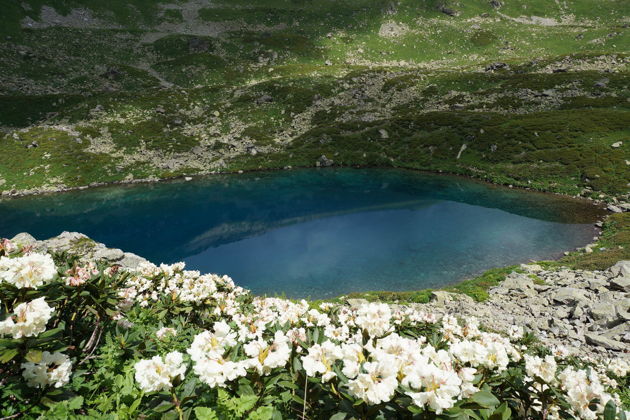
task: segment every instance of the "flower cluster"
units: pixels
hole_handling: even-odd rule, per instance
[[[54,386],[56,388],[60,388],[69,382],[70,378],[72,365],[70,359],[62,353],[58,352],[52,353],[46,351],[42,352],[40,360],[33,362],[28,362],[22,363],[23,375],[29,386],[36,387]]]
[[[126,302],[136,302],[145,307],[151,303],[165,298],[174,301],[199,304],[209,299],[217,299],[217,293],[221,290],[228,290],[234,295],[245,294],[244,289],[235,286],[233,281],[227,276],[220,276],[212,274],[201,275],[199,271],[185,270],[185,263],[179,263],[171,265],[162,264],[158,266],[151,263],[143,263],[135,270],[128,270],[131,274],[124,288],[120,290],[119,296]]]
[[[31,252],[31,248],[21,248],[7,239],[0,240],[0,261],[0,286],[4,283],[10,285],[9,289],[13,293],[8,301],[12,303],[2,308],[7,310],[6,317],[0,321],[0,336],[8,336],[15,340],[22,340],[37,337],[44,332],[55,311],[49,304],[44,296],[32,298],[38,294],[32,290],[50,283],[57,278],[57,268],[51,255]],[[68,383],[70,379],[72,364],[68,356],[59,352],[39,351],[31,351],[26,361],[18,365],[28,386],[42,388],[51,386],[57,388],[61,387]]]
[[[155,356],[151,359],[138,361],[134,366],[135,370],[135,378],[142,390],[146,392],[152,392],[156,391],[167,390],[171,388],[173,380],[178,379],[183,379],[186,371],[186,367],[183,363],[183,355],[179,352],[175,351],[167,354],[163,359],[159,356]]]
[[[54,310],[46,302],[44,296],[31,301],[17,305],[14,310],[14,315],[0,322],[0,335],[11,335],[15,340],[23,337],[35,337],[46,330],[46,326]]]
[[[136,392],[172,392],[173,405],[189,404],[190,397],[177,398],[179,390],[197,389],[199,381],[224,396],[239,388],[257,390],[268,386],[285,387],[286,399],[300,401],[301,408],[317,405],[310,397],[326,394],[325,400],[366,413],[384,406],[397,409],[397,413],[451,414],[476,406],[489,394],[497,403],[487,408],[494,411],[500,402],[510,402],[514,415],[535,418],[600,418],[609,404],[621,405],[615,390],[628,381],[629,363],[620,359],[604,362],[597,360],[574,360],[565,348],[528,347],[523,327],[514,326],[503,334],[485,331],[475,318],[460,319],[425,312],[418,307],[369,303],[354,306],[325,303],[314,305],[304,300],[296,302],[278,298],[255,297],[233,283],[230,278],[187,271],[183,263],[168,265],[142,264],[136,271],[114,267],[99,269],[94,263],[84,262],[62,269],[60,278],[50,255],[9,253],[10,244],[4,244],[0,262],[0,278],[10,299],[2,298],[7,315],[0,323],[0,334],[23,342],[22,363],[13,363],[13,376],[22,376],[28,386],[45,389],[62,387],[70,381],[72,362],[66,354],[30,348],[37,340],[26,340],[45,332],[48,325],[58,325],[56,316],[69,306],[67,296],[85,296],[93,287],[73,291],[66,286],[78,287],[100,278],[91,285],[106,284],[95,296],[105,295],[109,306],[100,313],[104,322],[140,332],[156,346],[140,346],[131,360],[135,371]],[[145,329],[142,323],[164,313],[173,313],[172,321]],[[82,344],[55,346],[48,344],[40,349],[60,348],[85,351]],[[154,355],[174,343],[181,352],[164,350],[165,355]],[[57,285],[63,294],[47,293]],[[46,284],[41,291],[31,290]]]
[[[76,265],[65,272],[66,276],[64,280],[66,285],[74,287],[81,286],[93,276],[100,273],[93,262],[89,262],[84,265]]]
[[[47,254],[32,253],[19,257],[11,258],[6,256],[0,257],[0,282],[4,281],[18,288],[36,288],[51,281],[55,277],[57,273],[56,267],[51,256]]]
[[[282,299],[256,297],[245,307],[235,299],[222,299],[220,304],[208,305],[208,311],[221,319],[209,329],[196,334],[187,352],[193,361],[193,371],[200,381],[211,387],[227,387],[231,381],[253,374],[265,376],[284,368],[297,358],[306,376],[320,379],[322,384],[327,384],[371,405],[389,402],[400,396],[408,396],[414,406],[439,414],[479,392],[479,378],[497,376],[511,367],[522,366],[530,382],[533,396],[541,389],[539,384],[551,384],[566,392],[566,399],[573,408],[576,417],[588,418],[601,412],[611,396],[604,392],[601,380],[584,370],[577,370],[578,375],[570,375],[568,369],[558,372],[559,360],[568,355],[561,349],[554,349],[552,355],[541,357],[523,353],[527,349],[513,343],[523,337],[523,329],[515,326],[505,335],[481,331],[477,319],[468,317],[463,324],[452,316],[438,317],[413,308],[371,303],[355,307],[321,304],[319,310],[311,308],[306,301],[294,302]],[[443,338],[438,348],[424,337],[410,337],[401,332],[411,328],[431,328]],[[609,368],[625,374],[627,366],[615,362]],[[588,404],[594,397],[599,401],[596,409]]]

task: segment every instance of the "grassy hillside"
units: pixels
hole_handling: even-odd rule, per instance
[[[103,2],[88,0],[44,2],[0,0],[3,12],[0,55],[0,191],[53,189],[116,181],[291,166],[314,166],[322,154],[338,165],[400,166],[472,175],[498,182],[586,196],[621,196],[627,192],[630,156],[630,3],[620,0],[587,1],[509,0],[500,1],[362,0],[345,1],[261,0],[255,2],[240,0],[155,2],[144,0]]]

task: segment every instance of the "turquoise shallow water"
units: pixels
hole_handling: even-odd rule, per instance
[[[39,238],[51,237],[65,230],[82,232],[98,241],[136,253],[158,263],[184,260],[190,269],[229,275],[240,285],[257,293],[284,294],[290,297],[327,298],[354,291],[381,290],[412,290],[445,285],[479,273],[488,268],[556,256],[562,252],[590,242],[594,233],[592,223],[601,213],[593,207],[577,201],[497,187],[457,177],[432,175],[400,170],[362,169],[325,169],[218,176],[193,181],[111,187],[61,194],[0,201],[0,236],[10,237],[24,230]]]

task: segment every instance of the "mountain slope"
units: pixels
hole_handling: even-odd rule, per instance
[[[79,1],[14,3],[4,0],[0,69],[0,191],[53,190],[99,183],[286,166],[314,166],[324,154],[323,164],[399,166],[466,174],[504,183],[586,196],[624,195],[630,175],[630,93],[629,86],[630,4],[622,0],[588,1],[384,1],[378,0],[305,2],[301,0],[152,2],[148,1],[116,2]]]

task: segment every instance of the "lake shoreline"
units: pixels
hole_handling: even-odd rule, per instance
[[[385,169],[402,170],[429,174],[456,177],[479,182],[487,185],[512,189],[547,195],[553,195],[573,200],[586,202],[591,205],[604,208],[607,202],[603,200],[593,199],[589,197],[575,196],[563,193],[546,190],[538,190],[516,185],[494,182],[490,179],[439,170],[428,170],[406,167],[363,165],[338,166],[327,167],[307,166],[298,166],[287,168],[264,168],[253,170],[240,170],[219,172],[213,171],[201,173],[162,178],[156,177],[106,182],[99,182],[81,186],[71,187],[64,186],[60,187],[38,188],[22,190],[1,191],[0,196],[0,201],[6,199],[13,199],[31,196],[39,196],[81,191],[90,189],[141,184],[152,184],[183,181],[192,181],[219,175],[236,175],[312,169],[324,170],[335,169]]]

